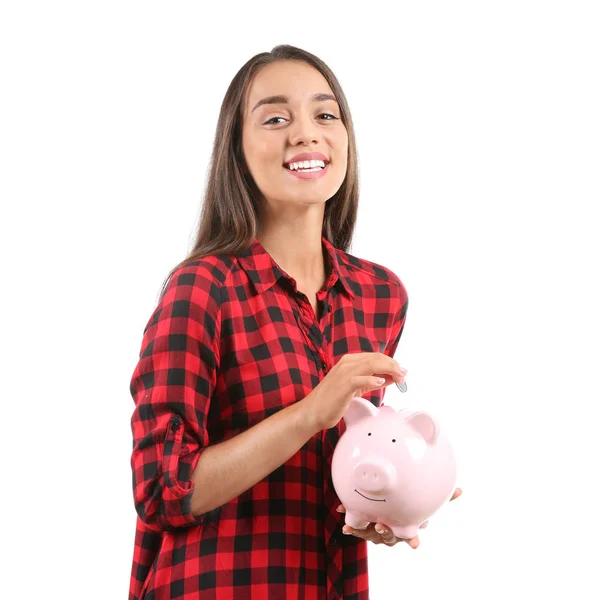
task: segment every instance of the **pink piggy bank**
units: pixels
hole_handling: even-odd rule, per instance
[[[409,539],[416,537],[419,528],[424,528],[429,518],[453,496],[456,484],[456,463],[451,445],[430,415],[422,411],[415,412],[407,409],[396,410],[388,406],[378,408],[366,399],[355,397],[344,416],[346,429],[339,439],[332,458],[331,473],[335,490],[346,511],[344,523],[355,529],[365,529],[370,522],[386,524],[398,538]]]

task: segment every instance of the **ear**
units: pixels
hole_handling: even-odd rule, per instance
[[[378,413],[379,409],[375,406],[370,401],[360,397],[354,397],[351,402],[343,418],[344,418],[347,428],[367,417],[374,416]]]
[[[406,418],[405,422],[410,426],[418,433],[420,434],[427,444],[432,445],[436,443],[439,433],[439,426],[429,414],[423,411],[419,411],[413,413]]]

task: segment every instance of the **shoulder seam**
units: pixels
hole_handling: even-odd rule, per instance
[[[351,270],[362,272],[384,283],[393,283],[399,287],[403,287],[397,275],[383,265],[376,263],[373,264],[387,272],[388,279],[383,279],[373,272],[365,269],[356,265],[352,264],[348,257],[348,253],[344,252],[345,257],[343,259],[346,267]],[[353,257],[360,261],[368,263],[371,265],[371,261],[357,257]],[[394,276],[397,279],[393,279],[393,274]]]
[[[219,369],[221,364],[221,351],[220,344],[222,317],[222,310],[223,300],[222,289],[227,283],[231,273],[236,265],[237,267],[237,257],[228,255],[231,260],[231,264],[228,266],[220,257],[220,255],[208,255],[211,257],[217,259],[213,266],[217,266],[223,264],[227,269],[223,282],[220,283],[216,277],[209,278],[215,283],[219,293],[217,314],[215,324],[216,324],[215,329],[214,344],[216,345],[217,369]],[[199,268],[197,267],[203,266],[202,260],[208,257],[202,257],[192,261],[182,267],[182,269],[193,266]]]
[[[220,269],[223,271],[227,270],[223,282],[219,282],[217,278],[213,276],[213,280],[220,289],[226,285],[234,266],[237,264],[237,259],[235,256],[227,255],[211,255],[203,257],[195,259],[184,265],[181,269],[192,267],[199,267],[204,265],[203,260],[210,257],[216,259],[216,262],[212,266],[224,265],[225,269]],[[231,264],[228,266],[219,256],[229,256],[231,260]]]

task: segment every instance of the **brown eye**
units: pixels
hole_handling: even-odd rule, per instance
[[[283,119],[283,117],[273,117],[264,123],[265,125],[268,124],[277,124],[275,123],[271,123],[271,121],[274,121],[276,119]]]
[[[323,119],[321,120],[328,121],[335,120],[339,120],[338,118],[333,115],[329,113],[321,113],[318,117],[327,116],[325,117],[330,117],[330,119]],[[274,121],[279,119],[284,120],[286,120],[282,117],[280,117],[276,116],[278,117],[273,117],[265,122],[264,125],[271,124],[278,124],[273,122]]]

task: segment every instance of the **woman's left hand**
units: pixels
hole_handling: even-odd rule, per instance
[[[390,529],[386,526],[380,523],[370,523],[366,529],[360,530],[354,529],[346,525],[343,528],[343,533],[356,536],[376,544],[384,544],[391,547],[395,545],[399,542],[405,541],[414,549],[418,547],[420,542],[418,536],[410,539],[404,539],[394,536]],[[462,493],[461,488],[456,488],[450,500],[458,498]],[[345,513],[344,505],[340,504],[337,509],[338,512]]]

